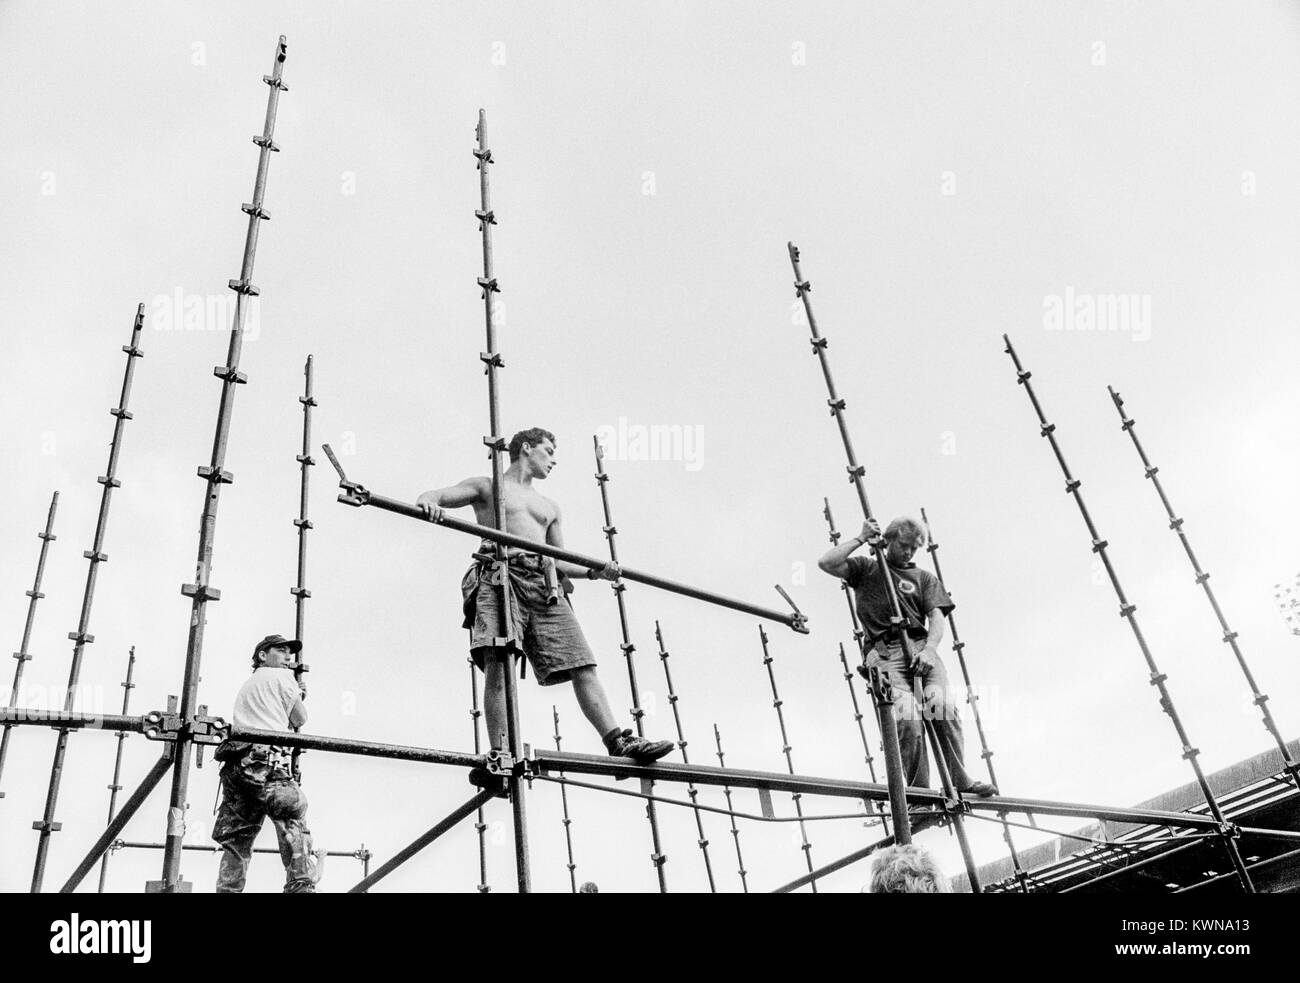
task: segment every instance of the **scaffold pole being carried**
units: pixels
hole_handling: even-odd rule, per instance
[[[872,783],[877,781],[874,759],[863,723],[863,716],[853,682],[854,675],[849,667],[843,645],[839,645],[839,653],[844,679],[850,693],[854,717],[864,750],[864,760]],[[840,585],[845,597],[852,627],[852,634],[861,665],[866,663],[868,654],[865,643],[865,635],[858,616],[852,588],[841,578]],[[833,546],[839,546],[841,535],[835,525],[828,498],[824,498],[823,514],[828,526],[828,538]],[[885,831],[889,833],[889,820],[882,810],[878,814],[875,803],[864,803],[869,815],[881,814]],[[873,713],[879,725],[879,709],[873,687],[868,683],[865,687],[872,704]]]

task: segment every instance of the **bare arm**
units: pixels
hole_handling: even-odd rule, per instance
[[[848,558],[861,546],[878,538],[880,534],[879,526],[875,519],[865,522],[861,532],[857,537],[832,547],[818,561],[819,570],[838,578],[844,578],[848,572]]]
[[[307,717],[307,712],[304,704],[300,698],[290,711],[289,716],[290,726],[295,729],[299,729],[306,723]]]
[[[416,505],[432,515],[433,509],[466,507],[486,502],[490,494],[490,480],[483,477],[470,477],[450,487],[426,491],[417,498]]]
[[[599,578],[613,581],[618,579],[620,572],[617,564],[610,562],[600,571],[592,571],[586,567],[556,558],[554,562],[556,572],[572,578],[591,579]],[[550,545],[560,548],[564,548],[560,509],[556,503],[550,502],[554,509],[554,518],[547,527],[546,542]]]

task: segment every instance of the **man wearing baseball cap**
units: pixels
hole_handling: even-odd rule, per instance
[[[285,893],[314,893],[319,875],[305,818],[308,803],[292,774],[290,751],[286,748],[227,740],[218,749],[214,757],[224,763],[221,772],[222,797],[212,836],[223,849],[216,889],[217,893],[242,893],[253,846],[264,820],[269,817],[274,825],[286,873]],[[308,718],[303,702],[307,692],[295,678],[292,666],[303,643],[275,634],[264,638],[253,648],[253,675],[244,683],[236,697],[233,712],[233,725],[238,728],[284,731],[302,726]]]

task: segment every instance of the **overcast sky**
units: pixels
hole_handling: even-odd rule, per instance
[[[485,470],[486,417],[473,124],[488,110],[502,321],[504,430],[543,426],[558,434],[558,467],[541,490],[561,503],[569,546],[594,555],[605,550],[590,436],[612,427],[610,495],[626,564],[778,608],[780,582],[811,618],[811,636],[768,627],[795,765],[803,774],[863,778],[862,753],[836,651],[849,632],[839,586],[814,566],[826,544],[822,496],[850,534],[862,521],[792,287],[786,240],[798,243],[874,507],[883,518],[928,509],[1006,794],[1127,806],[1192,778],[1000,338],[1012,334],[1208,771],[1272,746],[1104,388],[1120,390],[1286,736],[1300,730],[1300,661],[1273,592],[1300,572],[1296,455],[1298,129],[1300,12],[1289,3],[657,3],[649,4],[4,4],[0,9],[1,320],[8,345],[0,388],[0,626],[17,650],[50,493],[62,496],[20,704],[58,706],[67,675],[113,419],[136,304],[148,314],[125,433],[82,681],[84,705],[116,713],[129,645],[139,656],[132,712],[158,708],[180,687],[203,484],[229,330],[225,282],[237,276],[272,56],[281,32],[289,51],[254,282],[263,292],[244,350],[216,542],[201,694],[213,713],[227,716],[257,638],[292,631],[303,360],[316,356],[315,444],[330,440],[353,478],[400,500]],[[336,503],[333,473],[317,450],[308,567],[309,732],[462,750],[471,747],[468,669],[458,586],[474,542],[458,533]],[[632,584],[626,594],[649,732],[675,737],[652,625],[662,620],[692,761],[710,764],[715,721],[734,767],[785,769],[755,619]],[[314,753],[303,759],[317,845],[389,855],[471,795],[462,771]],[[578,790],[569,795],[578,875],[611,890],[655,890],[649,835],[637,800]],[[16,731],[0,799],[0,891],[27,889],[55,733]],[[46,887],[55,889],[102,828],[115,741],[107,734],[72,735]],[[381,888],[472,892],[478,879],[473,824],[463,824]],[[573,598],[617,713],[630,724],[628,685],[609,586],[581,584]],[[549,747],[554,703],[569,751],[601,751],[566,687],[539,690],[530,674],[520,690],[527,741]],[[528,800],[536,888],[568,891],[558,790],[540,783]],[[744,824],[741,838],[752,889],[771,888],[804,870],[793,826]],[[707,889],[688,810],[661,808],[671,889]],[[618,431],[679,426],[694,442],[668,460],[633,460]],[[814,860],[827,863],[875,835],[851,821],[810,825]],[[507,804],[489,808],[490,884],[514,890]],[[191,782],[189,842],[208,843],[217,774],[209,763]],[[115,855],[109,887],[134,891],[159,874],[160,853]],[[725,818],[705,817],[720,890],[741,887]],[[126,832],[132,840],[161,840],[167,794],[159,789]],[[132,789],[160,749],[137,735],[128,740],[123,782]],[[270,855],[254,863],[249,890],[277,890],[283,870]],[[1004,855],[998,828],[971,823],[980,860]],[[947,832],[920,836],[954,874],[962,862]],[[210,892],[216,859],[186,855],[185,877]],[[345,890],[360,865],[334,860],[321,890]],[[826,890],[857,890],[861,866],[826,879]],[[844,811],[841,801],[804,799],[808,813]]]

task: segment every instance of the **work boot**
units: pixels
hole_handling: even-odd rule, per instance
[[[967,786],[957,789],[960,793],[983,798],[993,796],[998,794],[998,790],[996,786],[990,783],[979,781],[972,781]]]
[[[634,735],[630,729],[624,729],[620,731],[616,729],[605,737],[605,743],[610,755],[614,757],[629,757],[640,763],[649,763],[664,757],[672,751],[675,745],[669,741],[652,741]]]
[[[940,807],[929,805],[919,806],[909,810],[909,824],[912,833],[917,833],[930,828],[946,825],[948,821],[947,815]]]

